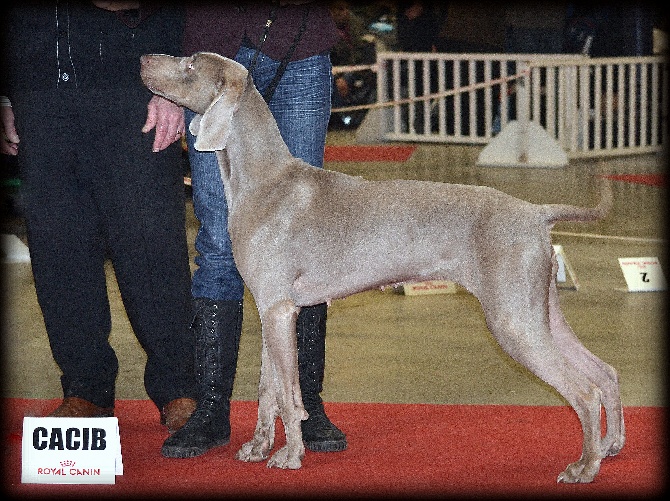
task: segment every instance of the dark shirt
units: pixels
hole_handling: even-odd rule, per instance
[[[52,92],[56,90],[97,91],[109,89],[139,89],[144,87],[140,75],[140,58],[142,54],[158,52],[180,54],[183,29],[183,10],[172,5],[157,9],[141,9],[130,11],[112,12],[96,7],[89,2],[61,1],[55,2],[26,2],[4,12],[3,31],[5,38],[2,45],[3,57],[3,91],[12,99],[17,93],[32,92]]]
[[[431,52],[436,44],[440,27],[441,20],[436,16],[431,2],[423,2],[424,6],[424,10],[418,17],[411,19],[406,16],[404,11],[412,2],[400,2],[399,11],[397,22],[397,42],[400,50],[408,52]]]
[[[273,3],[258,2],[239,6],[224,3],[220,4],[205,4],[187,8],[183,55],[189,55],[201,51],[214,52],[233,59],[246,37],[256,47],[263,36],[265,25],[273,9]],[[337,41],[339,36],[334,22],[326,5],[318,1],[309,4],[289,5],[276,8],[276,18],[269,30],[267,38],[262,47],[262,52],[274,60],[280,60],[287,54],[302,25],[305,9],[309,9],[306,21],[306,28],[290,60],[299,60],[330,50]]]

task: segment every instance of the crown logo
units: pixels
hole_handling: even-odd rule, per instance
[[[71,467],[75,465],[75,462],[71,460],[63,460],[65,461],[60,461],[61,468],[62,467]]]

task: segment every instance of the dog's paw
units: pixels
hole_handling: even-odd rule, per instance
[[[572,463],[558,476],[557,481],[559,483],[591,483],[599,471],[600,465],[600,460],[590,461],[580,459],[579,461]]]
[[[263,461],[269,457],[270,445],[266,442],[259,442],[255,440],[252,440],[242,445],[236,455],[236,459],[247,462],[258,462]]]
[[[288,446],[284,446],[275,453],[270,459],[267,464],[268,468],[275,467],[285,469],[297,469],[301,468],[301,463],[302,455],[293,453]]]

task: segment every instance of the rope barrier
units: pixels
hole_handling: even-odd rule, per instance
[[[424,101],[451,96],[493,86],[512,81],[517,80],[530,74],[530,67],[526,70],[514,75],[478,83],[463,87],[446,91],[403,99],[394,101],[380,102],[362,105],[356,105],[334,108],[330,111],[333,113],[357,111],[367,109],[377,109],[411,103],[419,101]],[[376,65],[365,66],[366,69]],[[337,67],[341,69],[346,67]]]
[[[378,72],[378,64],[371,64],[369,65],[353,65],[345,66],[347,65],[339,66],[332,66],[332,72],[334,75],[343,73],[369,70],[374,72]]]
[[[331,111],[335,113],[388,107],[420,101],[435,99],[454,95],[484,88],[516,80],[528,75],[533,67],[541,67],[551,64],[564,64],[568,63],[585,64],[592,62],[591,58],[571,54],[562,59],[562,57],[551,59],[544,58],[540,61],[523,60],[527,66],[526,70],[514,75],[455,89],[448,91],[394,101],[389,101],[382,103],[375,103],[334,108]],[[333,74],[338,74],[348,72],[370,70],[374,72],[379,72],[379,63],[369,65],[333,66]]]

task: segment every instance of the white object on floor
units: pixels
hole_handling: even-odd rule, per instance
[[[553,247],[556,257],[558,265],[557,277],[556,278],[558,288],[565,288],[577,290],[579,289],[579,283],[576,274],[573,269],[568,260],[562,245],[555,244]]]
[[[454,282],[441,280],[434,280],[432,281],[428,281],[408,283],[404,284],[403,289],[404,294],[409,296],[433,294],[447,294],[456,292],[456,285]]]
[[[564,167],[568,165],[568,159],[566,154],[555,140],[539,125],[533,122],[527,122],[525,129],[520,121],[510,121],[495,138],[491,140],[485,148],[481,151],[476,164],[483,167],[521,167],[554,168]]]
[[[28,247],[15,235],[11,234],[1,234],[1,241],[2,261],[5,263],[30,263],[30,255]]]
[[[667,289],[667,283],[658,258],[656,257],[631,257],[627,258],[619,258],[618,260],[628,287],[628,291],[633,292],[656,291],[663,291]]]

